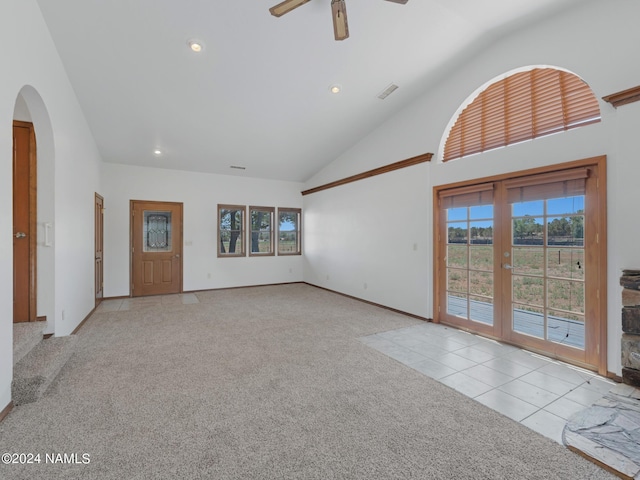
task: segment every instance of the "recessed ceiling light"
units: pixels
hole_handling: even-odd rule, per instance
[[[162,151],[158,149],[156,149],[153,151],[154,155],[159,156],[162,154]]]
[[[194,52],[198,53],[202,51],[204,47],[203,43],[200,41],[193,39],[187,42],[190,49]]]
[[[333,94],[337,94],[341,92],[341,86],[336,84],[329,86],[329,91]]]

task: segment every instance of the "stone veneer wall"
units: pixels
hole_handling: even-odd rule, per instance
[[[624,383],[638,387],[640,387],[640,270],[624,270],[619,283],[623,286],[622,299],[623,306],[622,313],[622,328],[623,332],[622,341],[622,375]]]

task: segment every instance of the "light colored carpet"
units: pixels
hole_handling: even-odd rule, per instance
[[[357,337],[416,324],[416,320],[302,284],[197,293],[200,304],[146,305],[137,310],[94,314],[79,333],[78,349],[49,391],[38,403],[16,407],[0,426],[0,452],[41,452],[44,461],[39,465],[0,465],[0,479],[404,479],[600,479],[615,478],[567,449],[488,408],[362,344]],[[90,453],[89,465],[45,464],[44,453]]]

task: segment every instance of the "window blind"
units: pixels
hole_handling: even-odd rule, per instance
[[[440,206],[445,209],[453,208],[477,206],[493,204],[493,199],[494,183],[481,184],[445,190],[439,192]]]
[[[507,203],[513,203],[576,196],[585,194],[586,188],[586,180],[589,175],[589,168],[580,168],[555,172],[547,174],[534,175],[505,181],[504,184],[507,190]]]
[[[443,161],[446,161],[593,123],[600,121],[600,111],[598,101],[588,85],[575,75],[564,71],[550,68],[539,68],[515,74],[492,84],[483,91],[461,112],[450,132],[445,145]]]

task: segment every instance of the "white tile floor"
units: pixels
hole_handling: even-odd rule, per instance
[[[142,297],[103,300],[96,309],[96,312],[101,313],[107,312],[137,310],[158,305],[193,304],[199,303],[197,296],[192,293],[183,293],[185,294],[166,295]]]
[[[363,343],[395,359],[421,373],[445,384],[489,407],[562,444],[562,432],[568,418],[574,413],[590,406],[617,384],[592,372],[450,327],[432,323],[426,323],[409,327],[359,338]]]

